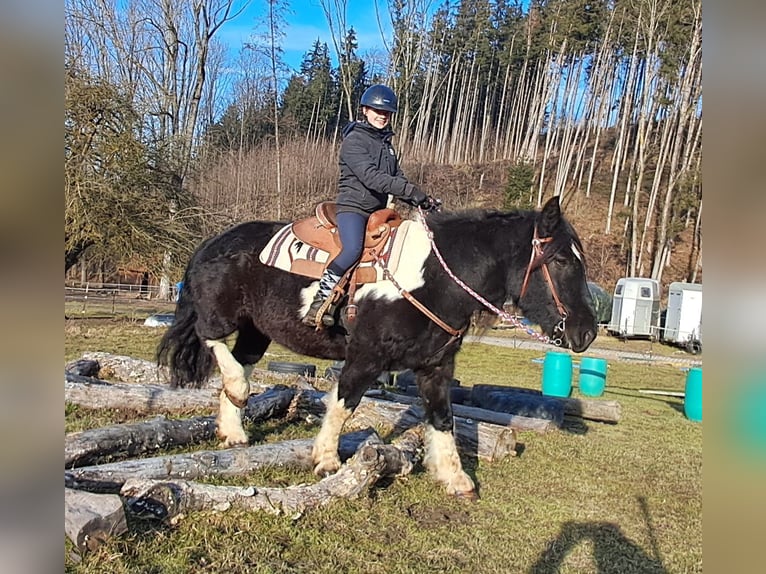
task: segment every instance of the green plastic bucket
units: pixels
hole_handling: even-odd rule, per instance
[[[690,368],[687,374],[685,386],[684,413],[689,420],[698,421],[702,420],[702,368]]]
[[[606,360],[602,358],[587,357],[583,357],[580,362],[579,377],[578,387],[581,394],[594,397],[601,396],[604,391],[606,383],[606,377],[608,365]]]
[[[558,352],[551,351],[547,352],[544,360],[542,376],[542,395],[561,397],[567,397],[571,394],[572,378],[572,359],[570,354]]]

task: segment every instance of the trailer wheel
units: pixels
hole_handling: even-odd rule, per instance
[[[697,355],[701,353],[702,347],[701,341],[695,340],[691,340],[687,343],[686,348],[687,352],[693,355]]]

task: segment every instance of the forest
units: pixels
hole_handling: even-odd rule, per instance
[[[337,154],[343,127],[357,116],[360,95],[369,84],[386,83],[399,95],[399,112],[393,117],[394,143],[407,176],[427,192],[442,199],[446,208],[530,209],[557,195],[582,236],[589,262],[589,275],[609,289],[619,276],[646,276],[665,283],[677,280],[702,282],[702,185],[701,0],[459,0],[437,3],[427,0],[386,0],[370,3],[370,16],[386,23],[380,49],[360,52],[347,0],[319,0],[333,40],[328,44],[309,37],[299,70],[284,64],[283,49],[287,12],[300,9],[301,2],[266,0],[250,41],[232,59],[219,37],[223,25],[241,16],[248,0],[65,0],[65,276],[105,280],[123,270],[147,271],[166,297],[194,248],[205,238],[239,221],[254,219],[286,220],[309,213],[315,203],[334,197],[337,178]]]

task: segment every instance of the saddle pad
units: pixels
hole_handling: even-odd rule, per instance
[[[313,278],[319,278],[323,269],[328,261],[329,256],[328,252],[309,245],[298,239],[292,231],[292,224],[287,224],[276,233],[260,253],[259,260],[265,265]],[[408,236],[418,234],[416,230],[423,230],[421,226],[415,221],[407,220],[402,222],[400,226],[393,228],[387,241],[381,248],[381,255],[391,273],[395,276],[403,251],[407,249],[406,245]],[[369,278],[364,282],[383,281],[383,269],[374,262],[366,262],[359,265],[359,269],[363,271],[358,275]]]

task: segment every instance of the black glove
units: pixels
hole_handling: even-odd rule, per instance
[[[427,212],[439,210],[441,206],[441,201],[430,196],[421,191],[418,187],[413,184],[406,184],[409,192],[408,202],[413,206],[422,208],[423,210]]]

